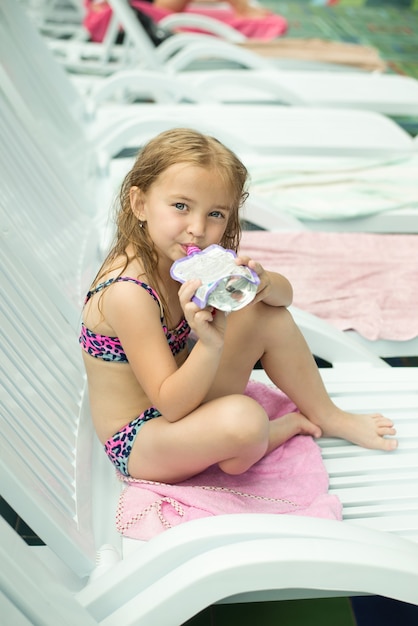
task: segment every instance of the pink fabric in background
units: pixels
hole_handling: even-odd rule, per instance
[[[408,340],[418,336],[418,235],[391,235],[356,233],[313,232],[309,231],[284,232],[247,231],[243,233],[240,251],[261,263],[265,268],[279,272],[286,276],[294,286],[294,306],[318,316],[342,330],[354,330],[367,339]]]
[[[215,515],[245,513],[291,514],[340,520],[342,516],[342,508],[339,498],[328,493],[328,475],[323,463],[319,446],[310,436],[296,436],[262,459],[245,473],[237,476],[227,475],[214,465],[200,474],[181,483],[173,485],[125,478],[120,475],[126,486],[120,498],[116,519],[118,531],[125,536],[136,539],[147,540],[169,528],[191,520]],[[272,420],[284,414],[295,410],[295,406],[281,391],[253,381],[248,386],[246,393],[261,403]]]
[[[232,10],[211,8],[205,9],[187,7],[184,12],[212,17],[242,33],[245,37],[262,41],[272,40],[286,33],[288,25],[284,17],[271,13],[261,18],[245,18],[237,17]],[[113,10],[105,5],[92,8],[90,0],[85,0],[86,13],[83,23],[85,27],[89,32],[94,42],[102,42]],[[131,0],[130,4],[157,22],[173,13],[167,10],[155,7],[152,3],[139,0]],[[191,31],[198,32],[197,29],[183,29]]]

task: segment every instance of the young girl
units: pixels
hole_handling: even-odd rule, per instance
[[[180,286],[170,275],[171,263],[186,255],[187,245],[196,244],[201,250],[214,243],[237,250],[240,237],[239,209],[246,197],[247,170],[234,154],[215,139],[188,129],[175,129],[163,133],[149,142],[140,153],[122,185],[115,242],[87,296],[80,339],[88,380],[92,416],[97,434],[112,462],[126,476],[168,483],[179,482],[217,464],[227,474],[243,473],[265,455],[296,434],[341,437],[364,447],[392,450],[397,446],[396,440],[384,436],[396,434],[391,421],[380,415],[352,415],[337,408],[326,393],[313,357],[287,309],[292,300],[292,288],[284,276],[266,270],[254,260],[242,256],[236,262],[248,265],[259,275],[260,283],[254,302],[228,316],[209,307],[201,310],[191,299],[201,282],[193,279]],[[270,423],[263,408],[244,393],[254,365],[259,359],[274,384],[291,398],[300,411]],[[190,352],[187,340],[191,329],[198,339]]]

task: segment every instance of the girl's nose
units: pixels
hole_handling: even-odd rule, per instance
[[[190,221],[187,228],[187,233],[196,237],[202,237],[205,232],[205,219],[202,217],[194,216]]]

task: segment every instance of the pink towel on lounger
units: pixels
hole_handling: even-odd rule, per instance
[[[127,484],[120,497],[117,514],[117,530],[129,538],[147,540],[171,527],[197,518],[226,514],[250,513],[291,514],[340,520],[342,516],[342,507],[338,497],[328,493],[328,475],[323,463],[319,446],[310,436],[296,436],[262,459],[242,475],[232,476],[224,473],[215,465],[200,474],[181,483],[173,485],[120,477]],[[270,419],[279,419],[281,415],[297,410],[295,405],[279,390],[251,380],[245,392],[263,405]]]
[[[418,336],[418,235],[316,232],[308,231],[286,232],[247,231],[243,233],[240,251],[258,261],[266,268],[283,274],[291,281],[294,292],[294,305],[327,321],[341,330],[355,330],[363,337],[370,340],[382,339],[398,341],[411,339]]]

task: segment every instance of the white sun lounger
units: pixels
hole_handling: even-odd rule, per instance
[[[203,90],[207,98],[222,102],[278,103],[312,107],[339,108],[357,108],[376,111],[390,115],[418,115],[418,81],[407,77],[379,73],[289,70],[279,70],[273,62],[258,55],[211,36],[197,35],[175,35],[156,50],[125,0],[112,0],[115,16],[111,23],[106,41],[102,44],[94,44],[75,41],[64,45],[70,52],[68,64],[77,67],[90,65],[88,60],[76,60],[78,47],[80,56],[85,53],[86,47],[97,51],[100,60],[96,64],[96,71],[107,71],[109,75],[122,68],[140,67],[158,71],[170,76],[174,72],[179,80],[184,80],[190,90],[191,84],[198,90]],[[181,74],[194,60],[214,56],[247,67],[246,71],[226,69]],[[118,22],[122,22],[129,33],[131,43],[124,46],[112,46],[112,40],[116,35]],[[237,32],[234,36],[221,30],[229,28],[210,19],[218,28],[218,34],[232,39],[240,36]],[[176,15],[169,18],[177,21],[183,19],[189,20],[206,19],[201,17]],[[122,60],[115,64],[108,61],[112,56]],[[14,4],[13,11],[20,11],[21,7]],[[55,45],[62,48],[62,41]]]
[[[114,516],[120,485],[93,434],[85,389],[85,379],[74,321],[81,275],[91,270],[84,258],[86,239],[94,250],[91,238],[80,235],[89,218],[74,202],[79,190],[62,180],[52,152],[48,160],[34,135],[12,127],[13,115],[19,121],[18,111],[3,106],[0,119],[1,171],[1,278],[0,325],[2,336],[0,353],[1,393],[0,494],[48,546],[39,550],[67,602],[68,594],[87,611],[87,616],[101,624],[137,624],[142,626],[179,624],[215,601],[241,601],[366,593],[379,594],[417,604],[418,540],[418,421],[418,386],[415,368],[392,368],[326,325],[310,326],[311,316],[301,316],[301,326],[314,352],[336,365],[322,373],[330,392],[339,404],[356,411],[381,410],[396,421],[401,446],[394,454],[367,451],[332,439],[321,442],[332,493],[339,496],[344,506],[344,522],[331,522],[320,519],[262,515],[222,516],[181,525],[143,544],[126,540],[116,533]],[[16,172],[26,171],[26,185]],[[67,287],[75,284],[75,295]]]
[[[59,187],[50,164],[30,150],[30,142],[10,142],[6,133],[10,120],[2,115],[1,145],[10,147],[2,163],[1,262],[3,297],[0,304],[2,407],[1,416],[0,493],[49,546],[41,551],[58,584],[64,585],[98,623],[179,624],[209,604],[233,596],[234,601],[369,592],[416,603],[418,520],[417,505],[418,389],[415,369],[390,368],[326,324],[309,326],[313,318],[302,315],[299,320],[314,352],[337,365],[333,370],[322,372],[332,395],[353,410],[381,410],[396,420],[401,448],[391,455],[361,450],[338,441],[321,441],[332,490],[344,503],[345,523],[267,516],[218,517],[173,529],[145,545],[122,539],[114,530],[114,510],[120,487],[111,467],[93,438],[84,387],[85,379],[71,310],[76,306],[67,287],[78,280],[85,247],[79,233],[80,216],[68,198],[64,183]],[[13,152],[28,157],[19,164],[27,173],[27,188],[31,190],[31,211],[26,211],[15,186]],[[98,568],[87,585],[87,577],[93,574],[97,550],[106,543],[108,547],[99,550]],[[387,580],[388,569],[396,573],[396,583]],[[56,278],[67,275],[67,284]],[[231,576],[238,566],[239,576]]]
[[[92,142],[107,141],[112,128],[123,120],[127,127],[126,136],[134,135],[136,125],[150,128],[150,136],[168,124],[162,118],[177,126],[184,124],[197,126],[212,133],[217,129],[221,140],[234,136],[242,138],[242,143],[261,155],[293,154],[330,155],[356,155],[380,157],[397,154],[407,155],[414,150],[413,142],[406,132],[385,117],[372,112],[348,110],[269,106],[252,105],[233,105],[225,107],[220,103],[195,106],[191,104],[142,105],[99,108],[96,124],[79,122],[83,115],[87,115],[87,107],[66,76],[48,55],[48,51],[33,27],[17,5],[11,0],[4,0],[0,9],[0,48],[5,70],[24,100],[29,103],[34,116],[43,127],[52,125],[52,135],[62,150],[80,153],[80,134],[88,135]],[[80,126],[77,137],[74,121],[74,117]],[[144,84],[149,79],[143,75]],[[184,84],[179,90],[184,93]]]
[[[83,0],[67,0],[64,2],[61,0],[19,0],[20,3],[24,5],[25,9],[40,31],[46,35],[52,37],[64,38],[73,37],[87,42],[89,39],[89,34],[87,30],[83,28],[82,23],[85,12],[85,8],[83,4]]]
[[[3,296],[0,306],[2,336],[0,368],[2,397],[0,459],[0,489],[1,495],[47,545],[39,554],[48,566],[58,587],[63,586],[94,620],[101,624],[178,625],[216,601],[247,601],[371,593],[418,604],[418,485],[418,379],[414,368],[390,368],[381,363],[374,365],[374,357],[351,357],[323,374],[330,393],[340,404],[356,411],[381,410],[396,421],[400,446],[394,454],[363,450],[337,440],[321,440],[322,453],[330,478],[330,492],[342,499],[344,522],[309,518],[266,515],[216,516],[172,528],[144,544],[124,539],[115,532],[115,508],[121,486],[92,432],[84,386],[85,378],[75,330],[67,321],[45,285],[48,267],[35,278],[18,251],[8,246],[8,237],[2,228],[1,264]],[[29,571],[34,581],[37,571]]]
[[[175,73],[177,78],[202,90],[207,96],[222,102],[278,103],[298,106],[371,110],[390,115],[400,116],[407,115],[418,116],[418,82],[413,78],[377,72],[281,69],[275,60],[268,59],[236,45],[231,41],[240,39],[239,33],[235,36],[223,25],[202,16],[176,15],[167,18],[166,24],[177,26],[206,24],[217,29],[218,37],[192,34],[175,35],[156,48],[152,44],[129,4],[128,0],[109,0],[118,23],[123,25],[130,42],[130,67],[142,67],[170,74]],[[213,58],[235,64],[235,68],[208,69],[207,59]],[[70,65],[76,68],[82,66],[84,62],[69,60]],[[200,66],[203,71],[186,72],[190,67],[195,70]],[[109,74],[113,72],[110,64],[102,64],[102,68],[107,65]],[[110,31],[115,32],[113,21]],[[74,42],[74,52],[79,44]]]

